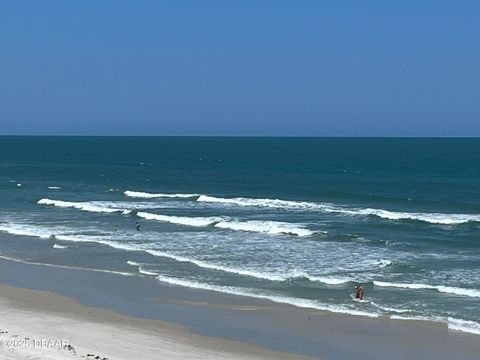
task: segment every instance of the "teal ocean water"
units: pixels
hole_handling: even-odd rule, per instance
[[[448,324],[451,329],[480,334],[480,139],[215,138],[0,137],[0,256],[22,261],[118,272],[183,286],[268,299],[297,306],[350,314],[408,319],[427,319]],[[365,284],[366,298],[361,302],[353,300],[353,288],[357,282]]]

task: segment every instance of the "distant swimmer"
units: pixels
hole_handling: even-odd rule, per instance
[[[137,231],[140,231],[140,226],[139,221],[138,223],[137,221],[135,226]]]
[[[362,285],[359,284],[355,286],[355,298],[361,300],[363,300],[364,294],[364,289]]]

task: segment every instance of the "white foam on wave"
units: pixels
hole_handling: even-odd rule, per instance
[[[157,250],[155,250],[138,245],[122,243],[114,241],[106,240],[101,237],[95,236],[69,235],[60,235],[56,238],[63,241],[82,242],[89,242],[96,243],[117,249],[122,250],[140,252],[145,252],[152,255],[171,259],[177,261],[191,263],[201,268],[202,268],[226,272],[268,280],[275,281],[283,281],[288,279],[288,276],[283,276],[258,272],[251,270],[234,268],[210,263],[205,261]],[[129,264],[133,265],[133,261]]]
[[[48,186],[48,189],[54,190],[58,190],[62,188],[61,187],[55,186]]]
[[[150,276],[156,276],[160,275],[158,273],[146,270],[143,268],[144,264],[142,264],[132,261],[128,260],[130,261],[127,261],[127,264],[134,266],[138,268],[139,273]]]
[[[338,279],[331,277],[319,277],[311,276],[303,272],[296,271],[286,274],[272,274],[254,270],[230,267],[188,257],[148,248],[144,246],[117,242],[104,239],[100,236],[70,235],[57,235],[56,238],[63,241],[82,242],[89,242],[96,243],[120,250],[139,252],[144,252],[155,256],[169,258],[176,261],[190,263],[202,268],[225,272],[244,276],[248,276],[260,279],[274,281],[285,281],[297,278],[305,278],[311,281],[322,282],[328,284],[339,284],[350,281],[346,279]],[[133,265],[134,261],[128,264]]]
[[[3,259],[20,263],[27,264],[37,265],[42,266],[58,268],[71,269],[81,270],[85,271],[98,272],[114,274],[125,276],[135,276],[135,274],[111,270],[104,269],[86,268],[74,266],[70,266],[54,264],[29,261],[23,260],[2,255],[0,255],[0,258]]]
[[[0,224],[0,231],[8,233],[12,235],[27,236],[38,237],[44,239],[49,239],[53,235],[55,235],[51,230],[47,229],[43,229],[38,227],[25,224],[3,223],[5,224]]]
[[[378,304],[373,301],[372,301],[369,303],[378,308],[388,312],[403,313],[410,313],[414,312],[413,310],[405,309],[400,309],[383,306]],[[393,316],[395,316],[394,314]]]
[[[373,281],[374,285],[382,287],[391,287],[408,289],[419,290],[423,289],[430,290],[435,290],[440,292],[445,293],[463,296],[474,297],[480,297],[480,290],[474,289],[463,288],[447,286],[439,285],[420,284],[414,283],[394,283],[378,281]]]
[[[250,297],[272,301],[278,303],[292,305],[297,307],[314,309],[338,313],[376,318],[379,314],[360,311],[341,306],[324,304],[313,300],[279,296],[278,295],[264,294],[260,293],[256,290],[249,289],[230,286],[224,286],[202,283],[191,280],[186,280],[160,275],[156,277],[160,281],[174,285],[187,287],[224,293],[233,295]]]
[[[242,206],[271,207],[269,208],[285,208],[308,209],[322,209],[326,206],[324,205],[308,202],[301,202],[285,200],[275,199],[266,199],[246,198],[242,197],[232,198],[222,198],[204,195],[200,195],[197,200],[199,202],[221,203],[226,204],[230,204]]]
[[[129,197],[142,198],[146,199],[153,198],[196,198],[197,202],[219,203],[233,205],[275,208],[316,211],[342,214],[352,216],[376,216],[384,219],[395,220],[412,220],[421,221],[434,224],[451,225],[455,225],[470,222],[480,222],[480,214],[460,214],[438,213],[400,212],[381,209],[365,208],[351,208],[330,204],[274,199],[264,199],[237,197],[238,198],[225,198],[196,194],[174,194],[150,193],[126,190],[124,194]],[[57,200],[41,199],[39,203],[47,204],[62,207],[71,207],[93,212],[116,212],[120,209],[101,206],[101,202],[70,202]],[[129,212],[129,210],[124,209],[121,211]]]
[[[301,202],[297,201],[274,199],[264,199],[237,197],[235,198],[223,198],[204,195],[200,195],[196,201],[202,202],[217,203],[234,205],[289,209],[296,210],[303,210],[318,211],[330,213],[335,213],[353,216],[376,216],[384,219],[395,220],[413,220],[426,222],[434,224],[455,225],[473,221],[480,222],[480,214],[460,214],[438,213],[400,212],[381,209],[365,208],[351,208],[325,203]]]
[[[140,198],[191,198],[201,196],[198,194],[172,194],[156,193],[152,193],[133,191],[128,190],[124,192],[124,196],[125,195],[129,197]]]
[[[252,270],[235,268],[211,263],[205,261],[183,256],[161,251],[155,250],[145,250],[146,252],[151,254],[151,255],[169,258],[177,261],[184,262],[188,262],[202,268],[226,272],[241,275],[255,277],[255,278],[273,281],[283,281],[289,278],[287,277],[278,275],[259,272]]]
[[[480,335],[480,323],[478,322],[448,317],[447,320],[447,324],[448,328],[453,330],[470,333]]]
[[[352,279],[338,277],[330,276],[316,276],[306,275],[305,277],[309,280],[311,281],[324,283],[330,285],[339,285],[347,283],[352,281]]]
[[[202,227],[213,225],[218,228],[239,231],[255,232],[264,233],[272,235],[285,234],[300,236],[309,236],[315,233],[314,231],[307,229],[301,224],[295,224],[283,222],[273,221],[249,220],[251,221],[228,221],[228,217],[214,216],[216,217],[186,217],[157,214],[146,212],[138,212],[137,216],[148,220],[152,220],[187,226]]]
[[[305,274],[296,273],[285,276],[278,275],[259,272],[253,270],[241,269],[209,263],[209,262],[157,250],[150,249],[137,244],[131,244],[108,240],[102,236],[88,235],[63,234],[59,232],[55,232],[55,238],[62,241],[75,242],[89,242],[104,245],[119,250],[138,252],[145,252],[155,256],[166,257],[181,262],[186,262],[191,263],[199,267],[214,270],[221,271],[273,281],[284,281],[292,277],[303,277]],[[34,226],[13,226],[4,224],[0,224],[0,231],[4,231],[16,235],[22,235],[40,237],[48,240],[52,235],[52,231],[48,231]]]
[[[36,203],[43,205],[52,205],[57,207],[66,208],[74,208],[79,209],[84,211],[100,213],[110,213],[121,212],[122,214],[126,214],[131,213],[131,210],[119,208],[109,207],[104,205],[100,202],[75,202],[56,200],[48,199],[41,199]]]
[[[105,239],[103,236],[70,234],[59,231],[52,231],[33,226],[19,226],[13,227],[9,225],[0,224],[0,231],[8,232],[12,234],[19,235],[33,236],[48,239],[55,235],[55,238],[62,241],[77,242],[89,242],[104,245],[119,250],[139,252],[145,252],[155,256],[165,257],[178,261],[191,263],[201,268],[225,272],[238,275],[254,277],[258,279],[281,282],[296,279],[304,278],[313,282],[318,282],[330,285],[339,285],[351,281],[351,279],[328,276],[316,276],[308,274],[302,271],[295,270],[281,274],[275,274],[252,269],[239,268],[227,266],[180,255],[152,249],[138,244],[131,244]]]
[[[120,250],[133,251],[144,251],[144,249],[137,246],[119,242],[104,239],[102,236],[83,235],[61,234],[56,236],[56,239],[63,241],[78,242],[86,242],[95,243],[111,247],[112,248]]]
[[[392,261],[388,260],[385,260],[383,259],[378,261],[374,264],[376,265],[380,268],[382,268],[392,265]]]
[[[435,319],[433,319],[423,316],[408,316],[396,315],[392,315],[391,314],[390,319],[397,320],[417,321],[435,321]]]
[[[285,223],[287,222],[269,221],[251,220],[249,221],[223,221],[215,224],[215,228],[216,227],[224,229],[228,229],[238,231],[246,231],[264,233],[274,235],[283,234],[287,234],[301,236],[309,236],[314,234],[315,232],[305,228],[304,225],[299,224]]]
[[[362,209],[349,210],[345,209],[340,211],[340,212],[351,215],[373,215],[381,218],[393,220],[416,220],[436,224],[451,225],[455,225],[473,221],[478,222],[480,221],[480,214],[459,214],[437,213],[398,212],[379,209],[366,208]]]
[[[54,243],[53,248],[58,249],[64,249],[69,247],[67,246],[57,244],[55,244]]]
[[[208,226],[221,221],[225,219],[224,217],[186,217],[172,216],[156,214],[145,212],[138,212],[137,215],[138,216],[145,219],[158,221],[181,225],[197,227],[203,227]]]
[[[254,277],[258,279],[281,282],[295,279],[304,278],[313,282],[319,282],[331,285],[337,285],[349,282],[351,279],[341,278],[336,278],[332,276],[313,276],[301,271],[294,271],[281,274],[282,273],[277,274],[269,273],[256,270],[226,266],[184,256],[157,250],[147,249],[142,250],[152,255],[169,258],[178,261],[191,263],[201,268],[208,269],[230,273],[238,275]]]

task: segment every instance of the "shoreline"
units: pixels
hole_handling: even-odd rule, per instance
[[[44,265],[30,264],[13,260],[0,259],[0,285],[0,301],[3,308],[1,313],[12,314],[19,311],[36,317],[39,322],[49,322],[58,317],[59,308],[63,309],[60,318],[69,325],[77,314],[76,320],[95,329],[105,329],[119,323],[126,327],[124,334],[128,340],[128,327],[134,324],[143,331],[151,331],[149,323],[156,322],[157,341],[161,342],[164,335],[184,346],[178,355],[181,359],[182,351],[188,353],[192,344],[196,344],[199,353],[212,349],[216,350],[207,358],[215,358],[217,352],[222,354],[221,358],[234,358],[240,354],[241,358],[304,359],[308,357],[324,359],[348,359],[353,356],[368,359],[476,359],[479,352],[478,335],[449,331],[446,325],[432,322],[410,320],[406,321],[345,315],[275,303],[271,301],[170,285],[149,278],[129,277],[118,274]],[[24,323],[25,331],[30,331],[31,324]],[[79,344],[85,340],[75,332]],[[146,337],[138,340],[148,342],[152,338]],[[78,349],[87,349],[82,345],[77,345]],[[215,343],[213,347],[208,341]]]
[[[13,287],[6,285],[0,285],[0,310],[3,314],[0,335],[0,354],[9,354],[8,359],[74,359],[78,358],[97,359],[127,359],[138,358],[140,353],[142,359],[198,359],[202,358],[215,359],[276,359],[285,360],[289,359],[308,360],[313,358],[280,353],[243,343],[194,334],[181,326],[159,320],[149,320],[126,316],[110,310],[84,306],[74,299],[54,293]]]
[[[314,305],[291,302],[289,298],[277,297],[273,295],[251,294],[246,292],[228,291],[223,291],[223,289],[216,289],[215,286],[209,287],[202,287],[190,286],[188,281],[183,284],[180,282],[172,282],[159,276],[154,276],[147,273],[140,272],[139,274],[115,270],[99,269],[91,269],[82,267],[43,263],[23,260],[0,255],[0,261],[4,260],[22,264],[63,269],[102,273],[141,278],[155,279],[164,285],[178,287],[183,289],[187,288],[193,291],[203,291],[216,293],[220,296],[230,296],[258,300],[272,303],[276,305],[280,305],[291,306],[297,309],[307,309],[313,311],[318,311],[341,315],[371,318],[377,318],[389,320],[413,321],[426,322],[434,325],[447,326],[449,331],[465,333],[467,334],[480,335],[478,332],[465,328],[463,324],[459,323],[451,323],[440,319],[436,320],[421,316],[406,316],[397,313],[393,314],[370,313],[359,310],[339,309],[319,308]]]

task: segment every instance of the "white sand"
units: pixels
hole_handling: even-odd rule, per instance
[[[224,359],[308,359],[304,357],[270,351],[240,343],[193,334],[181,327],[157,320],[144,320],[121,315],[110,310],[98,309],[84,306],[72,299],[48,292],[29,290],[0,285],[0,359],[97,359],[121,360],[197,359],[207,360]]]

